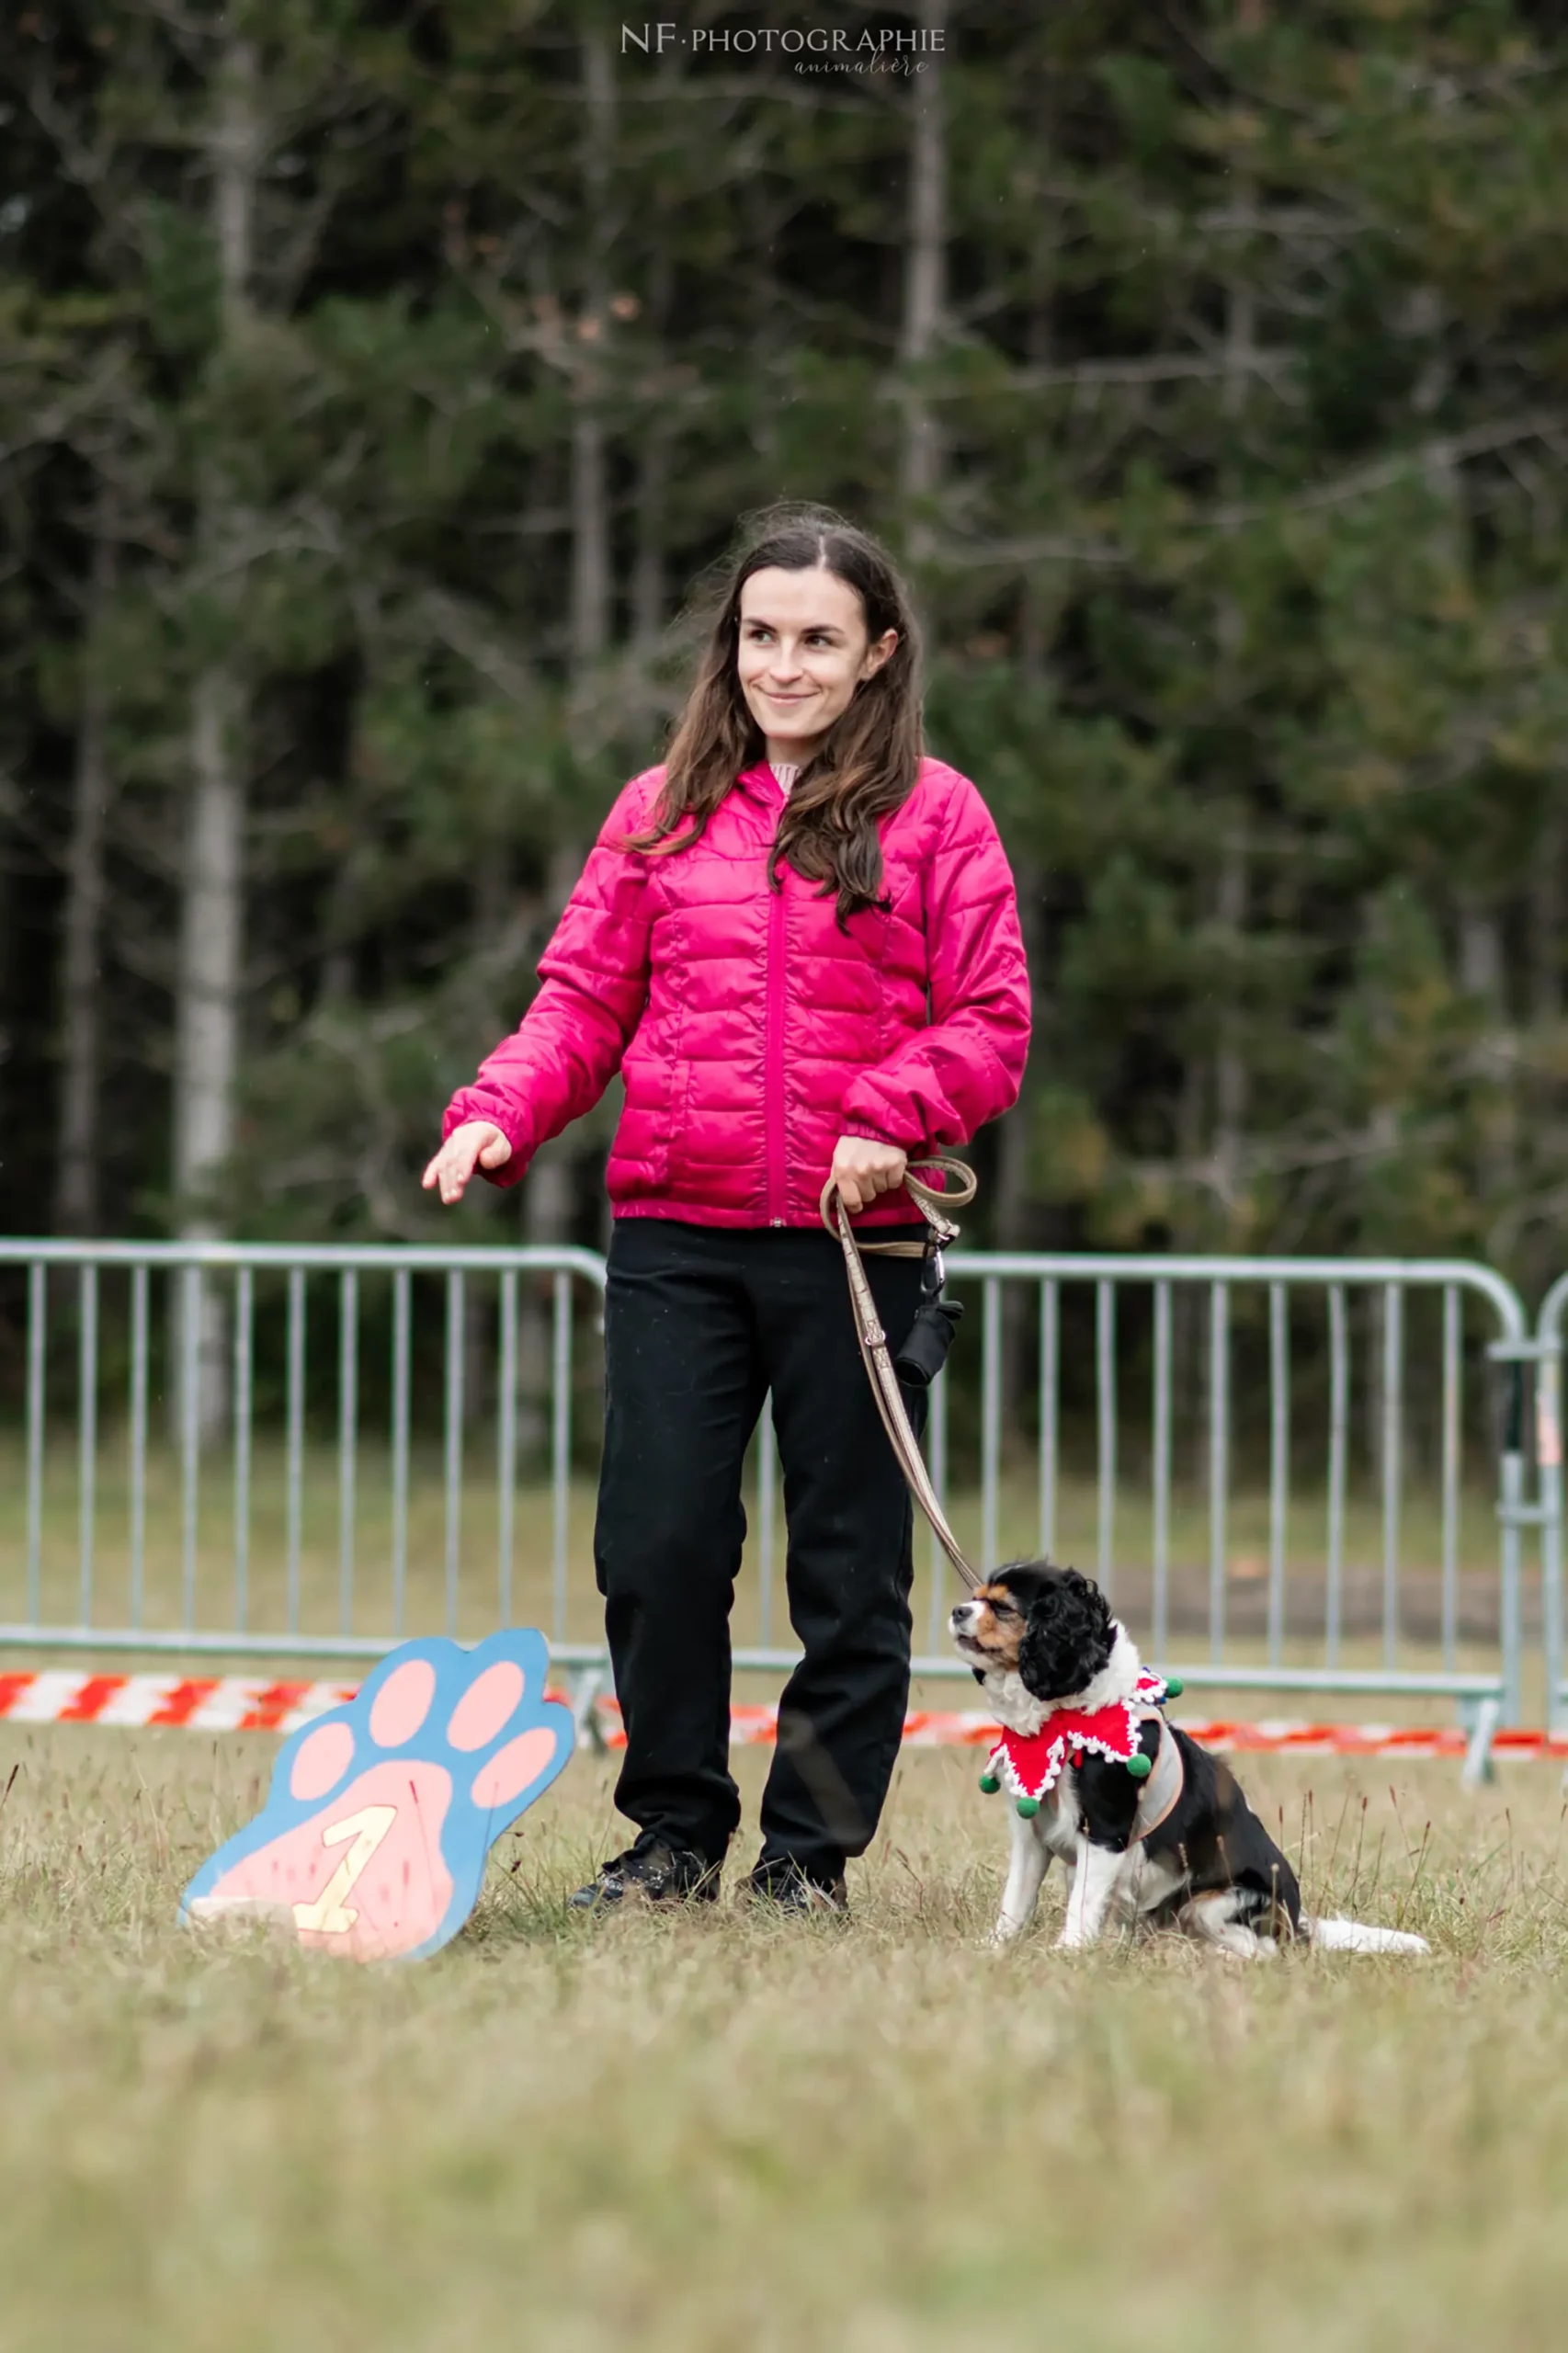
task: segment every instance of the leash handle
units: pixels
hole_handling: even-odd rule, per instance
[[[924,1215],[939,1248],[959,1238],[960,1229],[946,1212],[963,1208],[974,1199],[979,1181],[973,1170],[966,1164],[947,1154],[937,1154],[906,1164],[904,1185]],[[915,1167],[941,1170],[945,1182],[939,1192],[908,1173]]]
[[[907,1161],[903,1188],[908,1192],[926,1219],[937,1248],[944,1248],[959,1237],[960,1229],[945,1212],[965,1207],[976,1197],[978,1178],[968,1164],[948,1154],[936,1154]],[[836,1238],[842,1238],[834,1211],[840,1208],[835,1183],[830,1176],[819,1197],[823,1226]],[[945,1179],[955,1180],[938,1191],[910,1173],[916,1168],[940,1170]],[[923,1250],[919,1245],[891,1245],[888,1249],[903,1255]],[[858,1246],[875,1251],[884,1245],[870,1244]]]
[[[820,1205],[824,1225],[839,1239],[845,1258],[859,1347],[881,1416],[907,1484],[961,1581],[972,1591],[983,1583],[950,1529],[911,1427],[894,1366],[847,1211],[831,1176],[823,1188]],[[904,1184],[925,1217],[937,1250],[957,1238],[960,1230],[945,1211],[965,1206],[976,1196],[978,1179],[967,1164],[939,1154],[916,1160],[907,1166],[938,1170],[957,1181],[939,1192],[906,1173]],[[894,1245],[889,1250],[924,1256],[921,1245]]]

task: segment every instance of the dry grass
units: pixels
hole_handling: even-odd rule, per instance
[[[562,1911],[574,1875],[615,1836],[608,1768],[585,1756],[506,1847],[468,1934],[427,1966],[360,1972],[261,1942],[214,1950],[171,1925],[178,1888],[210,1846],[250,1808],[272,1753],[263,1742],[0,1729],[0,1778],[20,1765],[0,1823],[0,2347],[256,2353],[301,2345],[388,2353],[496,2344],[673,2353],[924,2353],[925,2348],[1312,2347],[1422,2352],[1554,2342],[1567,2284],[1568,2099],[1559,1973],[1567,1946],[1555,1774],[1526,1766],[1469,1800],[1451,1768],[1400,1765],[1397,1802],[1376,1769],[1251,1762],[1247,1779],[1323,1904],[1424,1927],[1439,1949],[1430,1964],[1296,1959],[1247,1971],[1170,1943],[1061,1960],[1042,1938],[997,1961],[975,1949],[994,1902],[1006,1825],[961,1754],[908,1756],[879,1844],[854,1876],[851,1925],[760,1923],[727,1904],[716,1913],[583,1925]],[[763,1759],[740,1766],[754,1800]]]

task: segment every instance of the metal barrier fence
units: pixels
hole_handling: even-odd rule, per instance
[[[977,1560],[994,1564],[1004,1551],[1058,1552],[1065,1476],[1070,1302],[1079,1296],[1077,1389],[1093,1399],[1078,1440],[1093,1464],[1077,1564],[1095,1574],[1150,1653],[1198,1688],[1440,1698],[1455,1702],[1473,1735],[1470,1771],[1480,1771],[1497,1724],[1518,1721],[1521,1702],[1521,1531],[1539,1515],[1524,1504],[1521,1365],[1534,1354],[1517,1293],[1491,1269],[1469,1262],[959,1253],[947,1259],[954,1288],[980,1284]],[[1374,1383],[1377,1619],[1369,1663],[1357,1665],[1346,1610],[1353,1405],[1351,1311],[1358,1298],[1378,1309]],[[1468,1302],[1483,1310],[1486,1327],[1472,1353],[1502,1368],[1500,1429],[1487,1433],[1485,1518],[1497,1526],[1485,1633],[1462,1643],[1460,1613]],[[1177,1308],[1195,1307],[1202,1358],[1201,1470],[1200,1654],[1173,1656],[1176,1572],[1194,1568],[1174,1552]],[[1433,1312],[1430,1400],[1436,1433],[1434,1537],[1435,1626],[1424,1643],[1405,1621],[1411,1588],[1401,1539],[1411,1471],[1408,1413],[1411,1302],[1429,1299]],[[1294,1350],[1308,1302],[1317,1304],[1324,1413],[1323,1596],[1316,1625],[1308,1624],[1291,1557],[1292,1461],[1303,1437],[1291,1405]],[[1232,1508],[1242,1422],[1234,1375],[1243,1305],[1255,1302],[1253,1424],[1261,1424],[1267,1500],[1263,1625],[1250,1642],[1233,1623]],[[1036,1414],[1033,1520],[1002,1546],[1005,1291],[1021,1285],[1032,1302]],[[1132,1352],[1145,1408],[1148,1506],[1143,1608],[1136,1616],[1119,1589],[1131,1565],[1117,1548],[1129,1501],[1127,1392]],[[948,1598],[933,1539],[920,1675],[966,1674],[941,1640]],[[947,1373],[934,1385],[926,1451],[944,1500],[950,1483]],[[1147,1309],[1134,1351],[1121,1344],[1131,1299]],[[767,1511],[761,1530],[765,1592],[776,1516]],[[765,1650],[736,1658],[779,1665],[784,1655]]]
[[[548,1484],[548,1591],[530,1584],[529,1601],[566,1657],[574,1399],[574,1285],[586,1285],[597,1313],[606,1270],[597,1254],[582,1249],[0,1242],[0,1278],[14,1268],[26,1286],[22,1457],[0,1543],[0,1644],[303,1658],[367,1657],[404,1638],[414,1599],[449,1633],[511,1621],[516,1597],[522,1338],[539,1337]],[[67,1575],[48,1515],[51,1293],[68,1292],[74,1313],[73,1560]],[[474,1443],[469,1371],[476,1360],[494,1390],[493,1580],[481,1585],[464,1523],[467,1454]],[[439,1444],[439,1590],[411,1592],[411,1564],[430,1452]],[[116,1390],[123,1405],[123,1494],[114,1513],[114,1598],[106,1596],[100,1565],[109,1549],[102,1432]],[[305,1544],[309,1474],[324,1452],[330,1464],[331,1557]],[[280,1456],[264,1492],[258,1458],[258,1377],[282,1432]],[[324,1277],[335,1296],[324,1398],[311,1395]],[[375,1623],[364,1620],[366,1508],[377,1522],[381,1589]],[[365,1471],[371,1391],[382,1413],[383,1473],[372,1493]],[[476,1305],[486,1290],[494,1297],[494,1356],[472,1348]],[[275,1537],[265,1589],[257,1591],[254,1523],[266,1508]],[[167,1445],[156,1443],[154,1365],[164,1333],[163,1390],[170,1407]],[[111,1283],[119,1289],[112,1365],[104,1311]],[[372,1320],[381,1325],[376,1379],[364,1339]],[[224,1488],[222,1537],[202,1506]],[[437,1282],[439,1304],[415,1293]],[[438,1384],[422,1377],[438,1356]],[[323,1406],[332,1433],[322,1446]]]
[[[1557,1730],[1568,1716],[1568,1690],[1563,1682],[1564,1608],[1562,1586],[1563,1566],[1562,1365],[1565,1319],[1568,1315],[1568,1274],[1550,1288],[1537,1320],[1536,1454],[1540,1495],[1538,1513],[1540,1528],[1542,1631],[1548,1728]]]
[[[576,1285],[597,1308],[605,1264],[583,1250],[0,1242],[0,1274],[26,1286],[21,1512],[0,1530],[0,1644],[308,1657],[367,1656],[403,1638],[414,1597],[450,1631],[478,1632],[526,1602],[564,1666],[590,1672],[604,1663],[570,1568]],[[1521,1528],[1542,1514],[1525,1506],[1521,1365],[1536,1354],[1517,1293],[1490,1269],[1465,1262],[956,1253],[948,1261],[956,1290],[978,1306],[933,1394],[926,1451],[945,1497],[966,1454],[979,1560],[1054,1547],[1067,1535],[1152,1653],[1196,1688],[1443,1698],[1458,1704],[1483,1754],[1493,1728],[1521,1711]],[[1496,1547],[1480,1627],[1460,1624],[1468,1360],[1502,1365],[1506,1426],[1469,1449],[1495,1483]],[[74,1309],[74,1539],[68,1570],[47,1530],[51,1307],[62,1295]],[[549,1577],[517,1580],[521,1367],[529,1319],[547,1466]],[[778,1514],[772,1427],[765,1414],[756,1449],[757,1642],[736,1645],[738,1668],[788,1668],[796,1654],[773,1643]],[[1243,1624],[1233,1555],[1237,1474],[1256,1466],[1265,1497],[1260,1622]],[[1403,1541],[1413,1456],[1412,1390],[1425,1401],[1435,1495],[1428,1573],[1411,1578]],[[117,1385],[126,1414],[115,1601],[101,1579],[100,1427]],[[153,1363],[166,1331],[165,1389],[175,1402],[155,1592],[148,1578]],[[1321,1600],[1291,1554],[1301,1519],[1299,1462],[1322,1439]],[[926,1562],[918,1673],[965,1676],[943,1640],[949,1590],[933,1542]],[[474,1384],[483,1384],[494,1580],[472,1568]],[[278,1427],[269,1576],[256,1574],[251,1525],[259,1506],[258,1382],[266,1428]],[[1002,1439],[1025,1389],[1034,1397],[1027,1526]],[[1357,1625],[1356,1542],[1375,1526],[1375,1625]],[[1561,1668],[1560,1529],[1553,1521],[1556,1567],[1544,1577],[1552,1691]],[[379,1586],[364,1562],[369,1428],[384,1433],[373,1512]],[[304,1533],[311,1497],[335,1523],[331,1560]],[[204,1383],[224,1386],[222,1443],[206,1441]],[[1372,1437],[1372,1497],[1357,1497],[1357,1430]],[[411,1597],[410,1566],[439,1550],[439,1578]],[[324,1379],[319,1341],[324,1288],[335,1296]],[[1371,1379],[1353,1379],[1358,1340],[1375,1350]],[[478,1319],[486,1291],[494,1299],[494,1348]],[[1432,1621],[1426,1639],[1408,1621],[1413,1594]],[[154,1323],[154,1278],[167,1286],[165,1322]],[[1186,1662],[1177,1637],[1195,1630],[1200,1654]],[[116,1287],[113,1351],[103,1309]],[[326,1457],[331,1494],[310,1488]],[[547,1547],[530,1520],[527,1560]],[[227,1507],[214,1540],[212,1487]]]

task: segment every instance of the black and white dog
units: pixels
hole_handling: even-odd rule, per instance
[[[1008,1785],[1015,1797],[1010,1868],[992,1944],[1005,1946],[1029,1926],[1051,1859],[1059,1856],[1074,1869],[1060,1947],[1080,1948],[1096,1942],[1109,1917],[1174,1927],[1233,1955],[1252,1959],[1272,1954],[1280,1941],[1305,1940],[1321,1949],[1392,1953],[1426,1953],[1424,1938],[1393,1930],[1302,1914],[1297,1877],[1225,1765],[1163,1719],[1157,1703],[1165,1687],[1142,1668],[1137,1650],[1096,1584],[1077,1572],[1039,1561],[1008,1564],[950,1614],[951,1637],[984,1690],[1004,1732],[984,1786]]]

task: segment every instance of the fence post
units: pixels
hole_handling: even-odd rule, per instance
[[[1568,1275],[1553,1284],[1542,1304],[1537,1324],[1536,1447],[1540,1507],[1543,1661],[1546,1682],[1545,1711],[1548,1729],[1556,1730],[1563,1720],[1562,1473],[1562,1373],[1563,1310],[1568,1304]]]
[[[1519,1723],[1522,1711],[1521,1531],[1526,1522],[1539,1521],[1541,1515],[1525,1505],[1524,1406],[1524,1363],[1536,1358],[1537,1344],[1521,1336],[1493,1343],[1487,1353],[1505,1369],[1506,1393],[1499,1467],[1499,1502],[1501,1578],[1500,1614],[1503,1683],[1501,1721],[1506,1726]]]

